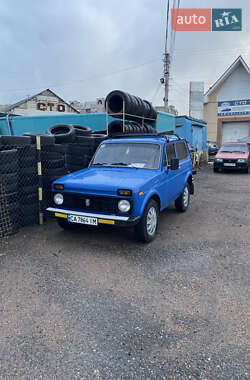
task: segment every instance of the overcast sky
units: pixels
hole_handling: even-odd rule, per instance
[[[74,100],[85,101],[104,96],[113,89],[121,89],[149,100],[155,104],[162,105],[163,89],[159,85],[159,80],[162,76],[166,15],[166,0],[55,0],[44,0],[40,2],[32,0],[1,0],[0,5],[0,40],[1,48],[0,71],[0,104],[12,103],[49,87],[66,100]],[[176,32],[175,47],[171,66],[169,104],[175,104],[181,114],[188,112],[188,93],[189,81],[204,81],[206,90],[239,54],[250,64],[250,31],[249,27],[250,3],[245,0],[181,0],[180,8],[235,8],[242,8],[243,24],[243,32]]]

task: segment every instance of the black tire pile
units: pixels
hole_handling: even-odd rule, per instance
[[[106,138],[105,131],[93,132],[88,128],[76,125],[57,125],[47,129],[46,134],[40,135],[41,150],[39,155],[36,146],[36,137],[38,134],[27,133],[23,136],[0,136],[0,238],[14,233],[18,231],[20,227],[39,223],[39,210],[44,211],[51,203],[51,185],[53,181],[67,174],[87,167],[98,145]],[[42,186],[43,190],[43,200],[39,209],[38,190],[38,186]],[[41,164],[42,176],[39,184],[38,167],[38,161],[41,160]]]
[[[95,152],[100,143],[106,138],[106,131],[92,132],[90,128],[79,125],[58,124],[60,125],[55,125],[47,129],[46,133],[48,137],[52,137],[55,139],[55,143],[42,145],[41,155],[43,179],[44,205],[45,210],[49,205],[50,207],[52,201],[51,196],[51,185],[53,181],[65,175],[82,169],[87,167]]]
[[[38,196],[37,157],[36,148],[29,137],[5,136],[1,136],[0,139],[0,237],[10,235],[18,231],[20,227],[33,224],[38,222]]]
[[[116,90],[109,93],[106,98],[105,102],[109,114],[115,118],[121,119],[124,117],[125,120],[115,120],[108,124],[108,135],[111,137],[116,137],[125,134],[146,134],[155,135],[157,134],[155,122],[157,118],[157,113],[153,106],[149,102],[138,97],[124,92],[119,90]]]

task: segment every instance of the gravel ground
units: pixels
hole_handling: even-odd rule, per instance
[[[108,227],[84,229],[80,232],[64,232],[52,220],[41,227],[37,226],[26,228],[14,236],[2,241],[0,245],[0,379],[155,379],[250,379],[250,301],[249,297],[250,281],[250,205],[249,200],[250,186],[250,175],[233,173],[215,174],[209,166],[196,176],[196,188],[189,210],[184,214],[178,214],[172,206],[161,214],[157,239],[148,246],[134,241],[133,231]]]

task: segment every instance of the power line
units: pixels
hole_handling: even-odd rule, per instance
[[[60,83],[52,84],[47,84],[44,86],[25,88],[10,89],[0,90],[0,93],[10,92],[25,91],[37,90],[42,88],[53,88],[69,86],[73,84],[74,83],[78,84],[97,79],[102,79],[111,76],[119,74],[124,72],[129,71],[135,70],[144,66],[152,64],[158,62],[160,62],[160,57],[156,58],[158,59],[153,59],[149,61],[136,65],[125,68],[109,73],[101,75],[93,76],[88,78],[80,79],[76,79],[69,82]]]

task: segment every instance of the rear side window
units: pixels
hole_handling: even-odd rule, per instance
[[[186,144],[185,146],[184,142],[177,142],[176,145],[178,157],[180,161],[185,159],[189,156],[188,155],[186,147]]]
[[[173,158],[176,158],[176,154],[174,145],[172,142],[171,144],[167,144],[166,147],[166,153],[168,162],[171,162],[169,161]]]

